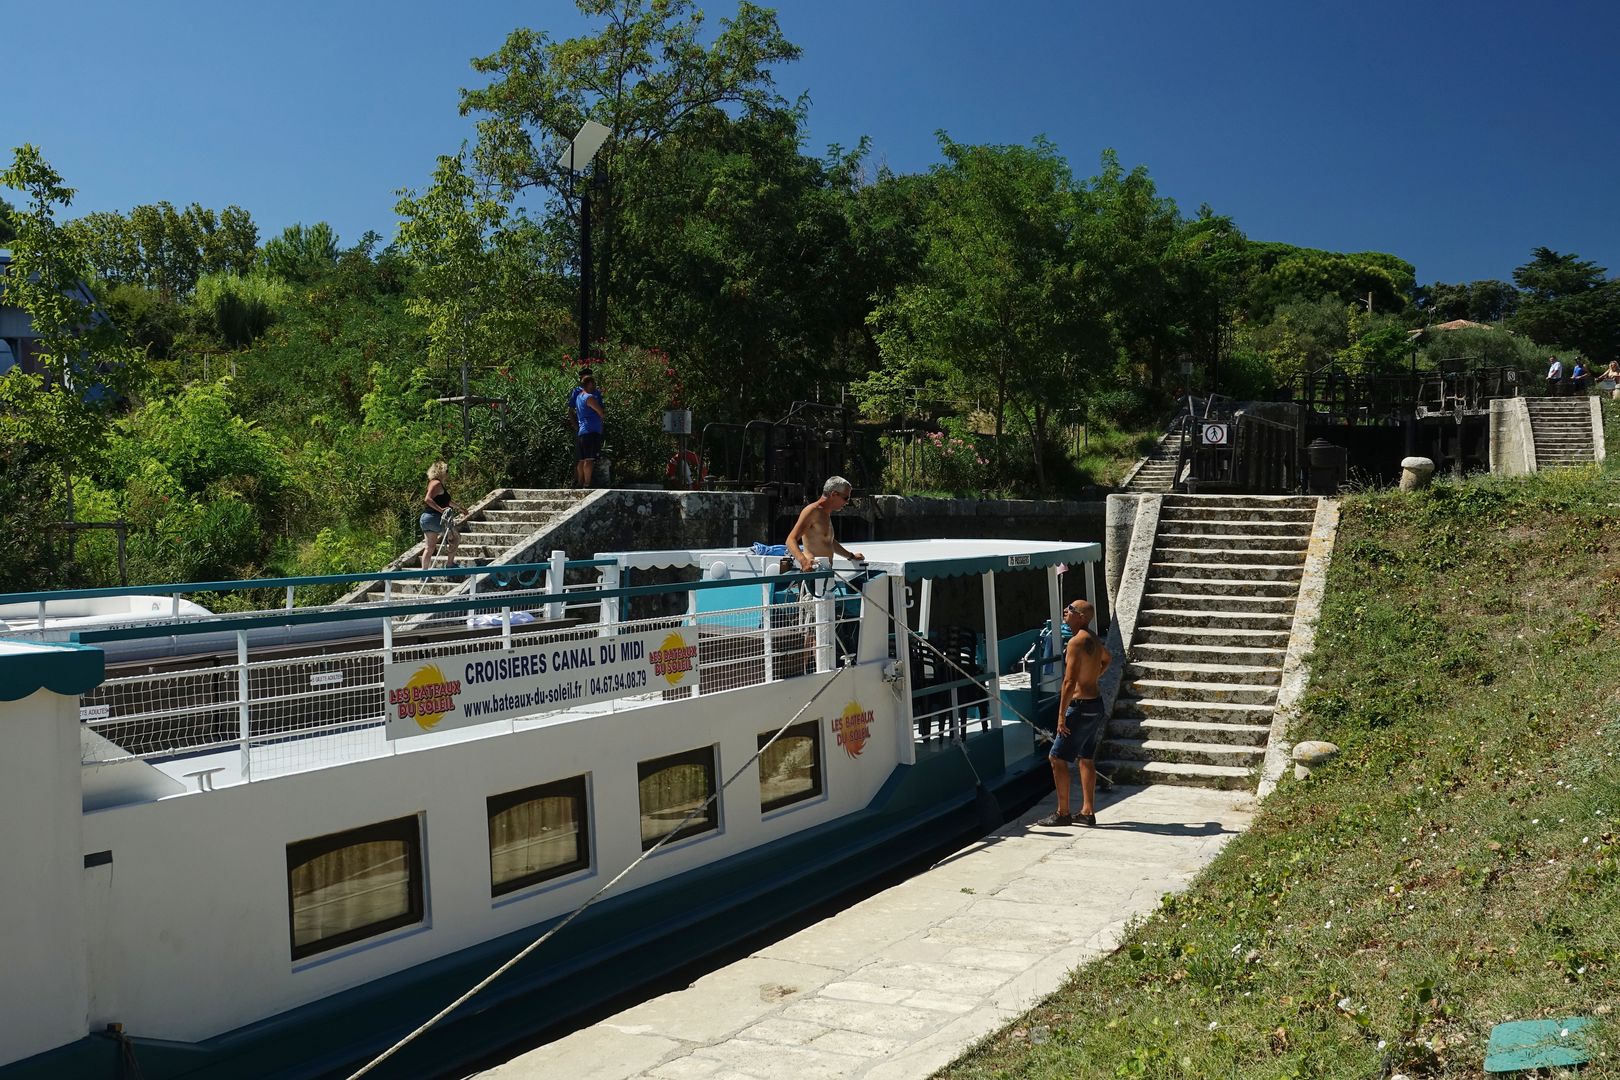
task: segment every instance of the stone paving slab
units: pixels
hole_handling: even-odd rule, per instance
[[[675,991],[650,999],[481,1074],[494,1080],[633,1080],[922,1080],[1059,988],[1071,970],[1114,949],[1132,917],[1152,911],[1164,893],[1181,890],[1233,835],[1249,826],[1254,804],[1250,793],[1158,786],[1116,789],[1099,801],[1098,828],[1040,828],[1032,823],[1053,811],[1051,799],[908,881],[866,899]]]

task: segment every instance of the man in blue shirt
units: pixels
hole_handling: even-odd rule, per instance
[[[580,371],[579,384],[571,392],[568,402],[577,419],[575,486],[579,488],[592,487],[594,465],[603,445],[605,415],[602,397],[590,368],[585,368]]]

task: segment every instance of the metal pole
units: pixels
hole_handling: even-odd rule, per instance
[[[251,781],[251,729],[249,695],[249,678],[247,636],[245,630],[237,630],[239,713],[239,735],[241,755],[241,770],[244,781]]]
[[[583,364],[589,358],[591,338],[590,326],[591,244],[590,186],[587,182],[581,184],[580,267],[579,360]]]
[[[999,693],[999,644],[996,602],[996,592],[993,572],[986,572],[981,576],[985,634],[985,656],[984,673],[988,676],[985,689],[987,694],[985,716],[991,727],[997,728],[1001,727],[1001,713]]]
[[[566,550],[554,549],[551,553],[550,563],[546,576],[546,593],[560,596],[565,586],[565,579]],[[564,601],[558,600],[547,604],[547,619],[560,620],[565,616],[566,611]]]

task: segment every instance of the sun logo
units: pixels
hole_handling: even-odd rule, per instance
[[[834,718],[833,729],[837,745],[843,748],[850,758],[858,758],[870,736],[874,717],[873,711],[864,708],[858,701],[851,700],[845,707],[840,715]]]
[[[688,645],[684,636],[678,633],[670,633],[650,656],[655,676],[662,676],[672,686],[679,685],[695,667],[698,651],[696,646]]]
[[[442,671],[435,665],[429,664],[419,668],[406,684],[415,711],[414,718],[423,731],[431,731],[455,705]]]

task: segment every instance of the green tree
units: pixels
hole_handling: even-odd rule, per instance
[[[394,211],[400,215],[399,250],[411,268],[411,283],[405,308],[428,329],[428,364],[437,372],[453,372],[466,362],[472,368],[493,369],[548,350],[567,316],[540,278],[535,248],[539,237],[527,217],[512,214],[504,203],[480,191],[460,156],[440,158],[430,188],[422,194],[403,193]]]
[[[1511,321],[1512,328],[1547,346],[1562,345],[1576,349],[1591,359],[1605,360],[1620,355],[1620,281],[1605,278],[1606,269],[1572,254],[1561,254],[1544,246],[1534,250],[1532,260],[1514,270],[1514,282],[1525,292],[1518,311]]]
[[[1175,202],[1159,195],[1145,167],[1125,171],[1112,149],[1103,153],[1100,172],[1082,186],[1084,238],[1092,273],[1101,277],[1110,302],[1113,335],[1128,362],[1157,388],[1187,344],[1188,329],[1176,306],[1178,280],[1170,256],[1182,224]]]
[[[965,397],[987,400],[993,417],[997,473],[1005,469],[1003,438],[1010,415],[1021,416],[1030,438],[1035,484],[1045,487],[1045,454],[1053,412],[1068,405],[1107,352],[1108,333],[1103,314],[1109,290],[1102,266],[1107,248],[1083,242],[1084,230],[1077,227],[1075,191],[1068,168],[1049,141],[1038,139],[1029,147],[965,146],[940,135],[945,163],[933,170],[937,194],[924,225],[925,253],[919,282],[898,289],[893,299],[874,312],[885,370],[862,386],[863,395],[876,403],[888,387],[938,381]]]
[[[1520,300],[1519,290],[1512,283],[1489,279],[1457,284],[1435,283],[1414,290],[1414,305],[1428,322],[1447,322],[1460,319],[1483,323],[1494,323],[1510,317],[1517,311]]]
[[[1251,320],[1264,321],[1277,306],[1293,300],[1316,300],[1327,295],[1345,303],[1366,302],[1370,294],[1373,312],[1398,313],[1406,310],[1415,287],[1415,272],[1412,265],[1392,255],[1377,252],[1337,253],[1272,242],[1249,244],[1248,288],[1242,306]]]
[[[270,274],[293,284],[307,284],[317,280],[333,270],[337,265],[339,253],[338,237],[327,222],[319,222],[307,228],[300,223],[289,226],[278,236],[266,242],[261,255],[263,265]]]
[[[594,161],[595,176],[611,180],[592,201],[593,214],[600,227],[598,286],[592,338],[609,333],[603,314],[610,296],[619,296],[629,281],[617,264],[620,214],[635,184],[620,182],[647,151],[707,110],[720,107],[740,116],[780,110],[786,105],[773,90],[771,67],[797,58],[800,51],[781,35],[774,13],[742,0],[733,19],[721,19],[719,32],[709,37],[702,14],[687,0],[575,0],[581,12],[603,24],[596,35],[553,42],[544,32],[515,29],[497,52],[473,61],[476,70],[491,77],[488,86],[462,91],[461,113],[478,117],[479,139],[473,156],[478,171],[508,196],[536,188],[552,192],[557,210],[570,183],[559,161],[586,118],[605,124],[611,134]],[[556,214],[558,251],[578,250],[573,215]]]
[[[23,195],[23,206],[14,212],[11,260],[3,285],[5,302],[27,313],[35,336],[35,355],[45,371],[43,379],[16,366],[0,377],[0,501],[17,520],[53,521],[72,514],[70,477],[92,467],[105,443],[104,435],[118,401],[139,380],[140,355],[122,344],[110,323],[96,311],[84,283],[89,275],[84,255],[71,233],[56,221],[59,212],[70,204],[74,194],[34,145],[25,144],[15,149],[11,165],[0,176],[0,184]],[[57,571],[44,548],[43,529],[7,529],[0,532],[0,574],[10,582],[47,580]]]
[[[0,197],[0,246],[8,245],[16,236],[14,220],[15,208],[6,200]]]
[[[713,108],[658,144],[626,178],[626,206],[621,218],[619,266],[626,282],[615,338],[665,347],[681,364],[692,406],[709,415],[752,416],[781,410],[788,401],[813,394],[818,384],[846,381],[858,368],[843,361],[869,306],[858,282],[845,277],[852,264],[847,205],[859,155],[833,151],[821,162],[800,153],[798,115],[768,114],[733,119]]]

